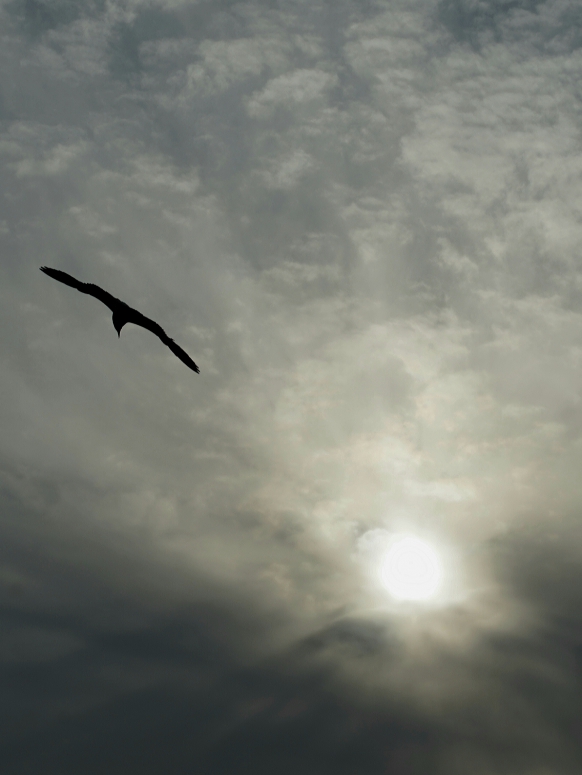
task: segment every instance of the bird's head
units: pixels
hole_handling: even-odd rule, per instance
[[[112,321],[115,329],[117,332],[119,338],[121,330],[127,321],[120,316],[114,313],[112,317]]]

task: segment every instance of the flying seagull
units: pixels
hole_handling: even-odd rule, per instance
[[[94,284],[84,283],[79,281],[70,275],[62,271],[42,266],[41,271],[54,279],[74,288],[83,293],[93,296],[106,305],[113,312],[112,321],[119,338],[122,327],[129,322],[143,327],[155,334],[184,364],[197,373],[200,371],[198,367],[185,351],[178,346],[164,331],[161,326]]]

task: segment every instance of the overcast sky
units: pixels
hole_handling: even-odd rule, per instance
[[[582,770],[582,90],[582,10],[578,0],[0,0],[0,395],[0,769],[4,775],[381,775],[575,775]],[[399,602],[382,586],[380,568],[394,534],[417,535],[439,551],[445,573],[439,595],[425,602]],[[97,284],[159,322],[201,367],[198,377],[149,332],[127,325],[118,340],[107,308],[38,272],[44,264]]]

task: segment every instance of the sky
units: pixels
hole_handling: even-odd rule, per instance
[[[582,6],[569,0],[0,0],[0,769],[4,775],[245,775],[574,775],[582,770],[582,139]],[[441,557],[442,585],[430,600],[398,600],[382,583],[383,564],[398,535],[425,541]],[[150,332],[128,324],[118,340],[106,307],[38,272],[44,264],[100,286],[160,323],[200,366],[200,376],[189,370]]]

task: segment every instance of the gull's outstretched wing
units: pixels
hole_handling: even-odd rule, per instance
[[[167,337],[167,341],[164,342],[174,354],[186,365],[191,369],[197,373],[200,373],[200,369],[196,364],[183,349],[174,342],[175,341]]]
[[[42,265],[41,271],[54,279],[59,281],[81,292],[92,296],[96,298],[107,306],[113,311],[115,307],[120,304],[119,300],[96,285],[81,282],[70,275],[60,270],[53,269]]]
[[[140,325],[156,335],[173,353],[177,357],[186,365],[196,373],[200,373],[199,368],[186,352],[173,341],[165,332],[159,324],[143,315],[143,314],[131,308],[128,322]]]

